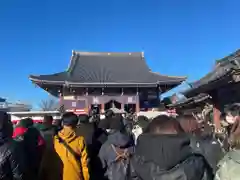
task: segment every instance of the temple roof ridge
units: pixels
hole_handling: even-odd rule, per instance
[[[76,55],[89,56],[105,56],[109,55],[116,56],[132,56],[137,55],[135,56],[140,56],[144,57],[144,53],[140,51],[138,52],[114,52],[108,51],[110,52],[93,51],[86,51],[72,50],[72,56]]]

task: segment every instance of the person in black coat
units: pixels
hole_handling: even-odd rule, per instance
[[[7,113],[0,111],[0,162],[0,179],[3,180],[23,180],[24,178],[24,169],[17,146],[17,144],[13,141],[12,136],[13,130],[12,123],[11,123],[9,115]]]
[[[89,164],[89,169],[91,176],[91,180],[100,179],[100,176],[102,176],[102,172],[100,170],[101,165],[100,163],[100,159],[98,158],[98,154],[102,144],[98,139],[98,134],[100,129],[97,126],[97,124],[98,120],[96,119],[95,118],[93,122],[89,122],[89,118],[90,119],[88,115],[82,114],[84,115],[79,115],[79,122],[77,127],[75,131],[78,136],[83,136],[85,140],[87,147],[89,158],[90,159]]]
[[[36,124],[35,126],[39,131],[44,139],[47,141],[49,138],[50,137],[48,136],[53,137],[55,132],[56,127],[53,124],[53,117],[49,115],[45,115],[43,120],[42,124]]]
[[[83,136],[85,140],[87,145],[91,146],[92,144],[93,139],[94,137],[93,138],[95,131],[95,127],[94,123],[90,123],[89,120],[89,119],[88,115],[84,114],[80,115],[79,116],[79,122],[76,129],[76,134],[79,136]]]
[[[210,166],[214,175],[216,173],[217,169],[217,165],[219,161],[223,158],[224,154],[223,149],[220,144],[213,136],[213,131],[210,126],[206,123],[205,123],[203,127],[202,125],[197,123],[196,119],[191,115],[184,115],[177,117],[177,119],[181,125],[181,126],[188,135],[191,141],[191,146],[194,152],[203,155]]]
[[[210,170],[203,156],[193,153],[190,144],[190,140],[186,134],[182,132],[182,130],[179,124],[176,120],[169,117],[161,115],[157,117],[149,124],[148,131],[139,136],[135,152],[133,156],[130,161],[130,178],[128,179],[135,180],[199,180],[203,180],[210,179],[209,173],[208,171]]]

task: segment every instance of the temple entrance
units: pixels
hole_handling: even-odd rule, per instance
[[[128,113],[132,112],[136,112],[136,104],[125,104],[124,106],[124,110]]]
[[[118,103],[120,102],[113,100],[111,100],[105,104],[105,110],[107,110],[111,108],[114,108],[121,109],[121,103]]]

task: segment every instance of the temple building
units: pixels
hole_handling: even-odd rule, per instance
[[[131,109],[134,111],[138,112],[143,109],[158,107],[160,100],[160,95],[165,92],[181,84],[187,77],[178,77],[161,75],[151,71],[151,70],[146,63],[144,54],[140,52],[128,53],[123,53],[87,52],[81,52],[73,51],[72,54],[69,66],[65,71],[49,75],[30,75],[30,79],[32,82],[52,95],[60,98],[60,102],[66,110],[78,113],[84,112],[88,112],[91,108],[96,107],[102,112],[107,109],[114,107],[127,110]]]
[[[240,86],[240,50],[237,51],[221,59],[216,61],[214,69],[207,74],[202,78],[190,84],[191,88],[182,93],[189,99],[184,104],[185,106],[190,103],[192,99],[198,100],[202,101],[200,94],[205,94],[205,97],[212,97],[210,100],[213,106],[213,114],[215,123],[217,127],[220,127],[220,116],[223,111],[225,106],[240,101],[240,94],[239,90]],[[209,101],[209,98],[203,100]],[[183,103],[180,105],[183,106]]]

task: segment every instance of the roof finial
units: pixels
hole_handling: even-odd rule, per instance
[[[144,51],[142,51],[142,56],[144,59]]]
[[[75,51],[73,49],[72,51],[72,56],[74,56],[75,55]]]

